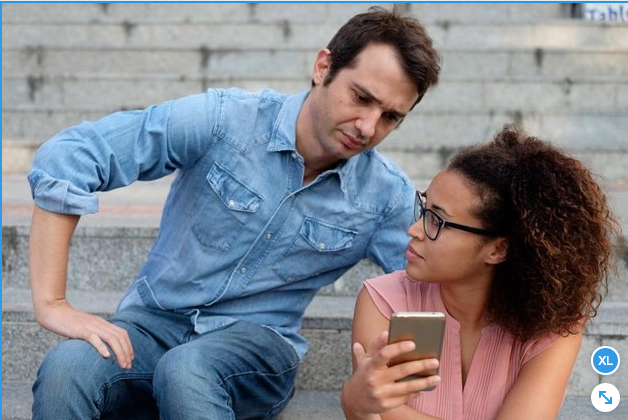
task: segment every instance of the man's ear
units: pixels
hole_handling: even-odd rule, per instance
[[[492,241],[492,248],[489,252],[486,263],[496,265],[504,262],[508,255],[508,240],[505,238],[497,238]]]
[[[312,79],[315,85],[321,85],[324,81],[328,74],[331,66],[331,53],[329,49],[325,48],[318,51],[314,64],[313,73]]]

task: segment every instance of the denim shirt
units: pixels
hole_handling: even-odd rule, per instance
[[[187,313],[197,333],[205,333],[241,319],[262,324],[281,334],[302,358],[308,348],[304,338],[299,335],[303,313],[320,287],[331,283],[362,259],[369,258],[387,272],[404,268],[408,238],[406,231],[413,218],[414,185],[398,167],[374,150],[357,155],[318,176],[313,182],[303,186],[304,162],[295,147],[296,121],[308,91],[291,96],[266,89],[255,93],[235,89],[216,89],[136,111],[117,112],[96,122],[85,122],[62,131],[39,148],[28,177],[36,205],[52,212],[80,215],[98,211],[98,197],[93,192],[117,189],[138,180],[153,180],[177,171],[165,204],[156,241],[144,265],[125,294],[118,310],[134,304]]]

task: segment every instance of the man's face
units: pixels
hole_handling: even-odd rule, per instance
[[[392,47],[380,44],[370,44],[356,58],[354,67],[342,68],[327,86],[322,85],[329,71],[330,56],[327,50],[319,52],[315,66],[313,80],[316,85],[310,94],[311,104],[310,111],[312,135],[307,137],[313,138],[319,152],[331,159],[345,159],[376,146],[394,129],[398,126],[418,98],[416,87],[404,72]]]

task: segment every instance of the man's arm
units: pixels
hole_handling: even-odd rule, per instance
[[[114,325],[99,317],[72,308],[66,299],[66,284],[70,242],[80,216],[52,213],[35,205],[31,224],[30,241],[30,279],[36,320],[43,327],[53,332],[66,337],[82,339],[89,342],[105,359],[111,356],[109,348],[112,350],[121,368],[130,369],[133,358],[133,349],[126,330]]]

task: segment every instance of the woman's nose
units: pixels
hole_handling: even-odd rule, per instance
[[[422,217],[421,217],[411,225],[408,229],[407,233],[412,237],[422,241],[425,237],[425,232],[423,228],[423,224]]]

